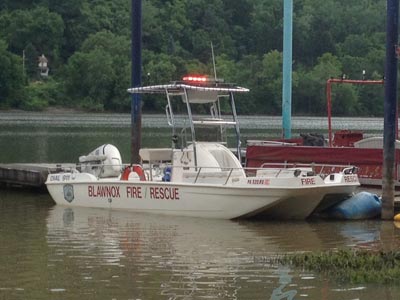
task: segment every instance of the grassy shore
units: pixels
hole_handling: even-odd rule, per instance
[[[289,254],[276,258],[279,263],[305,269],[314,272],[332,277],[341,282],[362,283],[400,284],[400,251],[394,251],[386,252],[380,251],[343,249],[334,251],[333,250],[314,253],[303,253]]]

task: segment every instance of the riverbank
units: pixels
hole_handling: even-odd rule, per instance
[[[341,249],[337,250],[330,250],[322,252],[302,253],[288,254],[278,258],[277,261],[282,264],[296,267],[334,278],[337,281],[342,283],[363,284],[367,283],[382,284],[399,284],[400,276],[400,251],[385,251],[379,250],[375,251],[359,249]]]

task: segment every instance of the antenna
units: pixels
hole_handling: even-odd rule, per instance
[[[217,81],[217,76],[216,69],[215,58],[214,53],[213,44],[211,41],[211,46],[212,58],[213,62],[214,76],[215,81]]]

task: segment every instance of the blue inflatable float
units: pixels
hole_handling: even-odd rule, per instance
[[[374,218],[379,216],[381,212],[381,199],[375,194],[367,192],[361,192],[329,208],[324,211],[323,215],[329,218],[340,219],[352,220],[369,219]]]

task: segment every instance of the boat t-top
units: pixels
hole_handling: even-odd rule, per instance
[[[314,212],[335,204],[351,195],[359,184],[356,169],[350,166],[343,166],[340,170],[331,166],[318,167],[318,173],[313,166],[283,165],[276,166],[265,165],[260,168],[243,168],[241,160],[241,145],[239,124],[234,95],[249,92],[248,89],[203,76],[186,76],[180,81],[172,82],[168,84],[137,87],[128,89],[129,93],[160,94],[166,96],[166,120],[171,128],[171,145],[166,148],[142,148],[139,152],[141,163],[125,165],[117,148],[111,144],[102,145],[87,155],[79,157],[79,163],[73,169],[49,175],[46,184],[51,196],[58,205],[92,207],[110,209],[129,210],[138,212],[197,217],[230,219],[250,217],[261,214],[264,218],[295,219],[305,219]],[[233,130],[235,134],[235,144],[232,150],[227,143],[227,130]],[[175,112],[179,109],[186,111],[182,122],[182,115]]]

